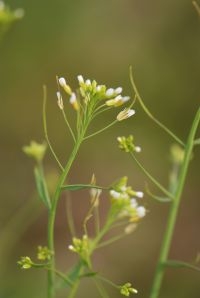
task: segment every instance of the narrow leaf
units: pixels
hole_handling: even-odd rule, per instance
[[[43,176],[40,171],[39,168],[35,167],[34,172],[36,184],[37,189],[39,196],[39,197],[43,203],[48,207],[46,208],[50,208],[51,207],[50,200],[47,189],[46,184],[44,180]]]
[[[74,191],[84,189],[90,188],[89,189],[93,188],[98,189],[109,189],[104,187],[94,185],[92,184],[76,184],[74,185],[65,185],[61,187],[63,188],[61,189],[66,190]]]

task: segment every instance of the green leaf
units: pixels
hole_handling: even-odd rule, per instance
[[[107,189],[109,188],[105,188],[103,187],[90,184],[76,184],[74,185],[65,185],[61,187],[63,188],[61,189],[66,190],[74,191],[84,189],[90,188],[89,189],[93,188],[98,189]]]
[[[44,204],[50,209],[51,205],[50,199],[49,196],[46,185],[43,175],[38,167],[35,167],[34,172],[35,179],[36,183],[37,190],[39,195],[39,197]]]

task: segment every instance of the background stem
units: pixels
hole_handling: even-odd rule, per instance
[[[181,169],[177,189],[175,193],[175,197],[173,201],[172,199],[166,230],[164,236],[163,242],[161,248],[160,255],[157,266],[155,276],[150,294],[150,298],[157,298],[159,294],[164,273],[165,269],[165,264],[167,261],[169,251],[171,244],[174,229],[175,225],[179,206],[184,185],[192,152],[195,135],[200,119],[200,108],[199,108],[194,119],[188,138],[186,146],[184,160]]]

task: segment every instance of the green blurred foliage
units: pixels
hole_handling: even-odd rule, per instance
[[[49,0],[37,1],[14,0],[5,2],[13,9],[23,6],[25,17],[8,31],[0,45],[0,119],[1,211],[0,215],[1,233],[1,251],[0,298],[45,297],[45,273],[36,271],[22,272],[17,267],[16,262],[20,255],[32,255],[38,244],[46,245],[46,213],[38,207],[39,202],[32,203],[35,193],[32,162],[28,160],[22,152],[21,147],[33,139],[41,142],[44,137],[42,126],[42,85],[46,83],[48,91],[48,127],[51,140],[61,160],[65,162],[72,144],[56,103],[56,76],[64,75],[72,86],[76,87],[76,75],[81,74],[86,78],[96,79],[98,83],[104,83],[108,86],[123,86],[126,94],[134,95],[130,86],[128,70],[129,64],[133,66],[136,81],[141,94],[149,109],[181,138],[185,140],[200,97],[200,19],[190,0],[149,1],[145,0],[81,0]],[[141,159],[148,169],[165,184],[168,177],[170,138],[146,118],[139,106],[135,106],[136,114],[132,119],[119,123],[117,127],[84,144],[71,173],[71,183],[88,183],[94,171],[99,184],[106,185],[124,175],[128,175],[130,182],[136,189],[144,188],[145,178],[127,156],[117,148],[116,138],[120,135],[134,134],[136,143],[142,147]],[[153,202],[150,198],[146,197],[146,205],[150,213],[132,236],[99,253],[96,262],[97,268],[119,284],[130,280],[139,291],[138,298],[144,298],[148,296],[167,216],[168,206]],[[200,246],[199,233],[199,180],[198,165],[200,161],[200,154],[195,150],[178,219],[174,240],[171,251],[171,258],[193,261]],[[200,298],[199,273],[174,269],[167,272],[161,297],[184,298]],[[70,241],[64,211],[65,206],[63,200],[60,204],[56,228],[57,236],[58,265],[64,270],[71,261],[71,256],[67,251],[67,245]],[[76,224],[81,226],[85,202],[88,197],[86,193],[73,195]],[[46,171],[54,176],[59,171],[50,154],[46,160]],[[78,297],[82,298],[88,295],[88,288],[90,297],[97,297],[93,287],[86,281]],[[96,127],[101,128],[101,121],[108,122],[119,112],[116,110],[97,122]],[[73,112],[69,106],[69,115]],[[62,291],[58,297],[64,297]],[[117,296],[115,292],[111,294]]]

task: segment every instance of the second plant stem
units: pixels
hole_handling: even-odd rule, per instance
[[[175,193],[174,199],[172,200],[169,215],[166,229],[162,245],[154,279],[150,295],[150,298],[157,298],[159,294],[164,274],[165,268],[165,264],[167,261],[169,251],[171,244],[173,234],[177,216],[177,214],[180,203],[182,193],[185,182],[187,172],[194,144],[195,135],[200,121],[200,108],[199,108],[194,119],[188,138],[185,150],[185,154],[183,162],[180,173],[177,189]]]

